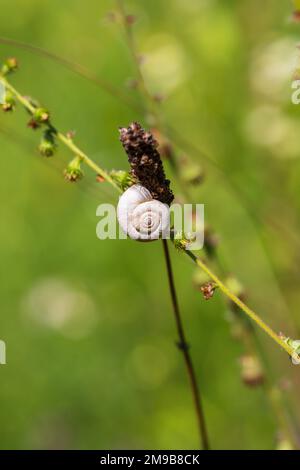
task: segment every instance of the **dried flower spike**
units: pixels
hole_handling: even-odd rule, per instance
[[[170,181],[166,178],[159,152],[157,151],[158,143],[150,132],[146,132],[138,123],[134,122],[127,128],[120,128],[120,139],[127,154],[131,169],[131,174],[134,180],[140,183],[151,192],[152,197],[166,204],[170,205],[174,199],[174,195],[170,189]]]

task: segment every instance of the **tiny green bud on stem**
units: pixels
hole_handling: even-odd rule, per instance
[[[185,251],[189,250],[191,244],[194,240],[194,238],[188,238],[183,235],[182,232],[178,232],[176,233],[175,233],[173,241],[175,248],[180,251]]]
[[[49,129],[47,129],[44,133],[41,140],[39,147],[39,151],[43,156],[48,157],[52,157],[55,152],[57,146],[55,140],[55,136],[53,132]]]
[[[5,96],[5,100],[3,104],[2,103],[2,108],[4,112],[9,112],[14,110],[16,103],[16,102],[12,93],[8,91],[6,91]]]
[[[76,156],[69,164],[67,168],[65,169],[64,174],[66,180],[71,182],[75,182],[79,180],[83,177],[83,173],[81,167],[82,158],[78,156]]]
[[[46,109],[39,107],[32,113],[32,117],[27,125],[33,129],[38,129],[41,125],[49,123],[50,114],[49,113]]]
[[[10,74],[11,73],[15,72],[18,67],[18,63],[16,59],[17,58],[12,57],[6,59],[1,69],[1,74],[4,76],[6,76]]]
[[[124,191],[134,184],[136,182],[135,181],[132,175],[128,172],[121,170],[113,170],[109,173],[111,177],[114,181],[115,181],[122,191]]]

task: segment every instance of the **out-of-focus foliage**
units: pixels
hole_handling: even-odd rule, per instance
[[[116,194],[87,170],[84,179],[74,186],[64,181],[63,170],[71,156],[61,146],[52,160],[38,156],[39,131],[27,130],[25,112],[19,106],[15,113],[0,115],[1,230],[0,234],[1,284],[0,338],[7,343],[7,366],[0,366],[0,448],[191,448],[199,445],[191,397],[182,358],[174,346],[176,338],[160,243],[141,244],[130,241],[98,241],[95,234],[97,204],[117,201]],[[227,268],[245,284],[249,301],[276,330],[296,337],[300,327],[299,254],[300,162],[299,107],[291,104],[291,81],[298,64],[297,44],[300,40],[300,26],[291,22],[292,4],[288,2],[248,0],[156,0],[128,2],[127,9],[138,16],[135,31],[139,50],[144,56],[143,69],[150,91],[166,96],[161,108],[165,121],[192,145],[176,149],[180,158],[187,156],[205,168],[205,183],[191,189],[191,202],[205,202],[207,222],[220,234],[220,255]],[[273,449],[278,428],[262,389],[248,389],[241,381],[239,359],[244,349],[230,337],[224,300],[219,292],[207,303],[192,285],[193,266],[174,251],[173,260],[182,311],[204,399],[209,431],[213,448]],[[134,99],[136,91],[126,88],[135,71],[120,27],[106,19],[115,4],[109,1],[73,1],[1,0],[1,35],[40,46],[86,67],[103,79],[126,90]],[[76,141],[106,169],[128,169],[126,157],[118,140],[118,127],[137,119],[148,125],[144,118],[118,99],[52,61],[15,47],[0,45],[0,57],[17,56],[21,66],[13,81],[22,92],[39,98],[62,131],[76,130]],[[294,398],[300,371],[263,334],[258,337],[268,356],[268,370],[278,383],[292,383],[285,394],[291,405],[295,422],[300,415]]]

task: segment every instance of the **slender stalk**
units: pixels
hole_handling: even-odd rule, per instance
[[[116,189],[120,192],[121,190],[115,182],[105,170],[104,170],[91,159],[69,138],[55,128],[51,124],[51,128],[55,133],[55,134],[59,140],[84,162],[88,166],[93,170],[99,175],[101,176]],[[36,107],[32,104],[28,98],[20,94],[4,77],[0,77],[0,79],[4,84],[7,90],[9,90],[22,105],[32,114],[34,114]]]
[[[233,294],[230,291],[218,278],[199,258],[195,257],[192,253],[187,251],[187,252],[201,269],[202,268],[216,283],[223,292],[228,297],[236,304],[254,321],[276,342],[291,356],[295,355],[295,351],[287,344],[267,325],[263,321],[258,315]],[[132,31],[131,25],[127,20],[125,8],[124,4],[124,0],[117,0],[117,3],[122,20],[124,24],[129,49],[132,55],[133,61],[135,65],[137,73],[139,86],[146,99],[153,105],[153,98],[149,92],[145,82],[143,74],[140,67],[139,60],[135,45],[134,37]]]
[[[190,251],[184,251],[206,274],[215,282],[222,292],[244,312],[249,317],[263,330],[283,349],[292,357],[298,357],[294,349],[290,346],[265,323],[259,316],[240,299],[228,289],[226,285],[218,278],[204,262]]]
[[[131,108],[133,110],[139,113],[144,113],[145,110],[137,103],[130,100],[126,93],[116,87],[100,78],[88,69],[80,65],[40,47],[13,39],[0,37],[0,44],[5,44],[20,48],[60,64],[69,70],[77,74],[92,83]],[[234,185],[224,168],[220,165],[218,161],[213,158],[196,145],[196,146],[186,139],[174,128],[170,126],[164,126],[163,134],[174,142],[180,147],[184,148],[197,155],[208,162],[219,171],[222,177],[232,190],[241,200],[246,211],[251,218],[256,227],[261,226],[261,220],[253,209],[251,201],[247,199],[245,194],[241,192],[241,188]],[[287,224],[281,223],[276,219],[269,215],[264,215],[264,222],[267,222],[272,229],[282,232],[284,231],[286,235],[299,249],[300,243],[299,239]]]
[[[93,83],[111,96],[122,102],[122,103],[138,112],[142,112],[141,106],[136,101],[131,99],[126,92],[107,81],[99,77],[82,65],[60,56],[40,47],[10,38],[0,37],[0,44],[9,45],[20,48],[60,64],[67,69],[75,73],[79,76]]]
[[[283,431],[285,436],[292,444],[295,449],[298,449],[298,444],[294,434],[287,411],[282,399],[282,392],[271,377],[269,363],[267,366],[265,355],[263,349],[260,347],[258,339],[253,328],[248,328],[240,318],[235,321],[239,321],[239,325],[243,332],[242,342],[245,348],[251,355],[259,357],[261,365],[264,369],[264,374],[267,379],[263,384],[263,388],[266,398],[269,402],[272,413],[275,417],[278,425]],[[176,163],[173,158],[171,161],[174,175],[180,183],[180,188],[184,197],[187,201],[190,199],[188,190],[182,183]],[[215,260],[218,271],[224,278],[226,275],[226,270],[217,252],[215,254]]]
[[[162,241],[167,270],[170,291],[172,302],[176,325],[179,340],[177,344],[180,350],[182,351],[190,383],[194,401],[200,435],[203,449],[206,450],[210,449],[208,434],[205,419],[202,401],[199,388],[197,382],[194,368],[190,353],[189,352],[189,346],[187,342],[185,333],[181,317],[176,291],[170,256],[168,247],[167,240],[163,239]]]
[[[191,251],[184,251],[199,267],[205,271],[208,275],[219,287],[222,292],[237,305],[262,329],[283,349],[292,357],[300,361],[300,359],[293,348],[282,339],[251,309],[228,289],[222,281],[197,257]],[[73,141],[60,132],[54,129],[58,139],[74,153],[80,157],[84,163],[101,176],[119,192],[121,191],[117,184],[113,180],[108,173],[97,164],[78,147],[77,147]],[[29,99],[18,92],[5,77],[0,76],[0,78],[6,87],[25,108],[32,114],[34,113],[36,109],[32,104]]]
[[[246,211],[257,228],[259,222],[256,211],[253,211],[251,202],[236,184],[228,177],[227,173],[222,165],[208,154],[181,136],[175,129],[162,123],[161,114],[157,112],[157,104],[154,98],[148,89],[140,63],[139,56],[137,51],[135,38],[133,33],[132,24],[127,19],[125,4],[125,0],[116,0],[120,16],[124,26],[128,46],[134,64],[136,69],[138,86],[140,91],[145,99],[145,103],[149,105],[149,111],[151,111],[155,125],[161,134],[169,138],[178,145],[199,155],[217,170],[220,174],[225,179],[234,195],[235,193],[240,198],[243,206]],[[282,231],[283,231],[291,238],[292,233],[286,224],[279,223],[271,216],[268,215],[263,219],[268,222],[271,227],[275,225]],[[298,330],[297,323],[292,317],[296,331]],[[182,185],[182,192],[186,193],[185,185]],[[177,176],[181,181],[181,175],[177,171]],[[270,263],[272,264],[270,256],[268,256]],[[299,241],[296,237],[296,241],[299,245]],[[172,163],[174,168],[175,159]],[[147,105],[145,110],[147,111]]]
[[[141,67],[139,54],[137,50],[134,35],[132,29],[132,24],[128,21],[125,7],[124,0],[116,0],[117,5],[120,16],[123,24],[127,42],[128,48],[131,54],[133,63],[136,70],[137,82],[140,93],[144,96],[146,105],[145,112],[149,106],[149,110],[155,120],[157,126],[158,126],[160,119],[159,115],[156,108],[156,103],[154,99],[147,86]]]

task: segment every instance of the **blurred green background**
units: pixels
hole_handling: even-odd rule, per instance
[[[117,202],[116,194],[105,184],[99,185],[88,168],[84,180],[74,186],[64,181],[62,172],[71,156],[62,145],[53,159],[43,159],[36,150],[40,133],[26,128],[27,118],[20,105],[15,113],[0,116],[1,231],[0,236],[0,338],[7,344],[7,365],[0,367],[0,448],[153,449],[197,448],[198,438],[192,400],[181,355],[175,347],[176,333],[172,314],[161,243],[139,244],[132,241],[99,241],[96,237],[96,206],[102,202]],[[190,202],[205,203],[206,221],[220,236],[219,255],[229,272],[235,274],[246,287],[248,302],[277,330],[296,338],[300,328],[299,251],[300,162],[299,109],[291,103],[291,81],[300,60],[296,46],[300,39],[300,26],[291,21],[292,3],[288,1],[222,0],[144,0],[126,2],[127,11],[138,16],[134,31],[138,49],[144,56],[142,67],[150,91],[164,95],[160,113],[163,121],[176,129],[174,143],[178,160],[186,158],[202,166],[206,178],[203,184],[190,188]],[[202,393],[212,447],[220,449],[271,449],[277,446],[281,431],[262,387],[250,388],[242,383],[239,358],[245,353],[242,344],[231,337],[226,304],[220,293],[207,303],[192,285],[193,265],[172,249],[172,255],[180,303]],[[1,0],[1,36],[39,46],[83,66],[142,104],[142,97],[127,86],[135,72],[122,27],[107,14],[115,9],[114,1]],[[127,169],[127,160],[118,139],[118,128],[136,119],[149,128],[152,119],[133,110],[117,98],[59,64],[24,49],[1,44],[0,57],[17,56],[21,68],[11,80],[22,93],[36,97],[51,111],[54,122],[63,132],[76,130],[76,142],[105,168]],[[296,434],[300,412],[298,401],[299,369],[263,334],[258,333],[260,343],[268,358],[267,372],[283,391]],[[180,200],[180,188],[173,179],[172,186]],[[172,178],[171,168],[166,161],[166,170]]]

